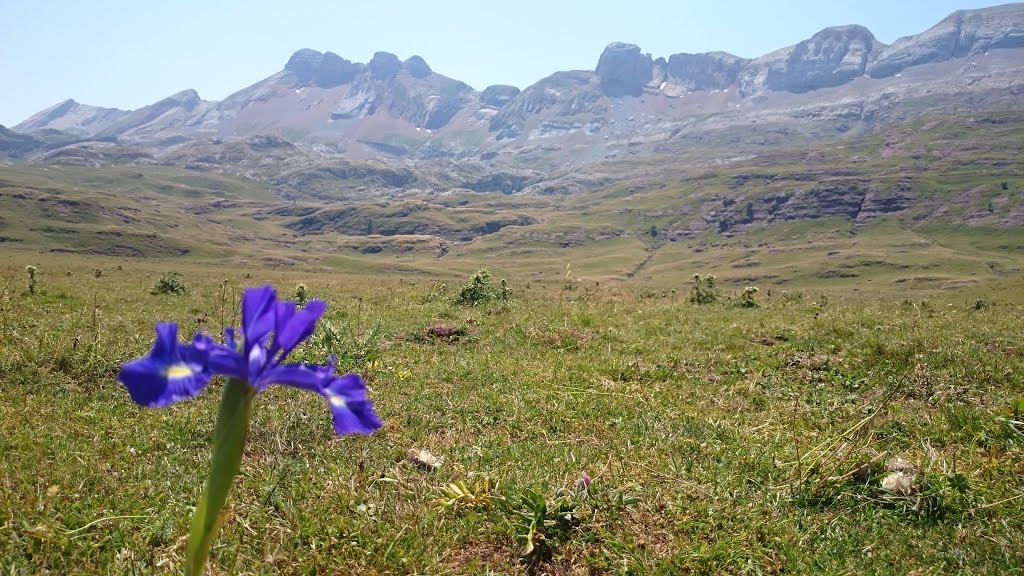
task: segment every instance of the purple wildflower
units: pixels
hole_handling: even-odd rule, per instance
[[[254,394],[262,391],[272,384],[282,384],[318,393],[327,399],[337,434],[355,433],[368,434],[381,427],[382,423],[366,396],[366,385],[356,373],[336,377],[334,358],[324,366],[284,362],[290,353],[313,334],[317,322],[326,310],[326,302],[312,299],[301,311],[293,302],[278,302],[275,289],[269,285],[245,290],[242,300],[241,340],[232,327],[225,330],[225,345],[216,344],[206,334],[197,334],[192,345],[179,344],[176,324],[160,324],[157,328],[157,340],[150,355],[126,364],[118,378],[128,389],[133,400],[146,406],[161,407],[196,395],[206,386],[213,375],[220,375],[246,382]]]

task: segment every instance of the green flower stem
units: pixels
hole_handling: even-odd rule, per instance
[[[215,426],[210,469],[202,496],[193,516],[189,538],[185,576],[201,576],[204,572],[211,546],[224,520],[222,511],[234,479],[239,470],[252,410],[253,389],[244,382],[236,379],[228,379],[225,385]]]

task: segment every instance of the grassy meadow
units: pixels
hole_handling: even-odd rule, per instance
[[[439,260],[430,255],[329,256],[315,266],[219,266],[188,261],[2,251],[0,262],[0,574],[172,574],[181,568],[189,518],[205,475],[220,383],[191,401],[158,411],[135,406],[115,377],[121,364],[148,351],[156,321],[177,321],[184,336],[237,323],[240,290],[269,281],[287,298],[300,282],[329,305],[325,324],[298,356],[318,363],[331,353],[365,377],[385,428],[368,437],[334,437],[326,405],[319,396],[275,388],[259,396],[241,473],[229,502],[230,513],[210,561],[213,574],[1024,574],[1024,287],[1017,252],[990,246],[981,233],[880,233],[858,244],[823,224],[792,241],[788,259],[766,253],[755,266],[737,266],[762,242],[782,242],[784,236],[723,240],[697,253],[678,244],[615,239],[562,251],[560,259],[531,268],[506,249],[483,242]],[[452,302],[475,268],[487,264],[512,287],[513,300],[463,307]],[[716,304],[689,303],[692,273],[723,275]],[[190,290],[180,295],[150,293],[162,274],[175,270]],[[903,489],[882,489],[894,459],[909,481]],[[436,470],[410,461],[409,449],[426,450],[443,460]],[[39,266],[34,294],[27,294],[26,265]],[[739,293],[747,282],[762,287],[744,307]],[[855,270],[856,276],[818,273],[834,269]]]

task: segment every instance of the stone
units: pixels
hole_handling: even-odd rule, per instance
[[[916,488],[913,476],[903,472],[898,471],[891,473],[884,478],[881,483],[882,489],[889,493],[894,495],[906,497],[910,496],[916,492]]]

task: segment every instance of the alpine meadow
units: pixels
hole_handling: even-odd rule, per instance
[[[307,47],[294,52],[280,71],[215,102],[189,89],[133,111],[63,100],[0,132],[0,574],[437,574],[633,575],[648,574],[1024,574],[1024,3],[955,11],[930,28],[884,43],[863,25],[830,26],[788,47],[751,59],[724,52],[651,56],[636,45],[613,41],[587,70],[556,71],[532,85],[474,87],[436,72],[421,56],[377,52],[366,64]]]

